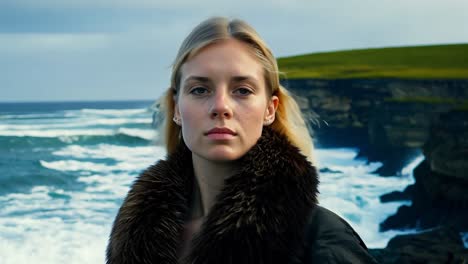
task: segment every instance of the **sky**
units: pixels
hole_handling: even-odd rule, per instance
[[[377,47],[459,43],[468,43],[468,1],[463,0],[257,0],[220,1],[216,0],[174,0],[168,1],[146,0],[0,0],[0,102],[127,100],[155,100],[168,88],[171,64],[184,37],[201,21],[212,16],[224,16],[243,19],[253,26],[267,43],[277,57],[319,52]]]

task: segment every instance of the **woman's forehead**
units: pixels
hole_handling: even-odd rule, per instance
[[[248,45],[240,41],[234,39],[230,39],[211,44],[198,51],[195,55],[191,56],[181,67],[182,78],[181,82],[198,77],[205,77],[209,78],[215,75],[221,75],[238,80],[243,79],[259,79],[263,74],[263,67],[259,61],[253,53]]]

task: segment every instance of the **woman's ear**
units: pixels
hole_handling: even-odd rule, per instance
[[[177,125],[181,126],[181,122],[180,113],[178,108],[177,99],[177,95],[174,95],[173,99],[174,101],[174,113],[173,120]]]
[[[272,96],[269,102],[268,103],[265,113],[264,125],[269,125],[273,123],[275,119],[275,115],[279,102],[279,98],[276,96]]]
[[[174,117],[180,118],[180,114],[177,103],[175,103],[174,106]]]

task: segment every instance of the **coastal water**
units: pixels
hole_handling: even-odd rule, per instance
[[[134,101],[126,102],[24,103],[0,103],[0,264],[30,263],[46,264],[61,263],[104,263],[106,245],[112,222],[133,180],[145,168],[165,156],[164,148],[156,144],[159,135],[151,126],[152,119],[151,102]],[[422,156],[416,158],[403,169],[398,177],[380,177],[372,173],[383,164],[369,163],[364,159],[355,159],[358,149],[338,149],[317,149],[317,155],[321,172],[320,203],[348,220],[358,232],[369,247],[384,247],[390,238],[399,233],[395,231],[380,233],[378,229],[379,223],[398,209],[404,202],[380,204],[379,195],[396,190],[402,190],[409,184],[413,183],[412,169],[422,160]]]

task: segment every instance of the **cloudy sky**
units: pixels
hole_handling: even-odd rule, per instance
[[[168,85],[171,63],[181,42],[194,26],[204,19],[216,15],[241,18],[253,25],[269,45],[277,57],[324,51],[376,47],[450,43],[468,43],[468,0],[250,0],[221,1],[217,0],[173,0],[169,1],[145,0],[0,0],[0,102],[28,101],[156,99]]]

